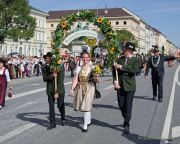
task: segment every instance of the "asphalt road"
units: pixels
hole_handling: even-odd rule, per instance
[[[0,110],[0,143],[7,144],[163,144],[167,143],[178,144],[180,143],[180,67],[178,63],[171,68],[166,66],[166,73],[164,79],[164,100],[161,104],[157,101],[152,101],[152,88],[150,74],[148,80],[143,80],[143,74],[139,77],[137,77],[137,89],[134,100],[132,116],[130,129],[132,134],[128,135],[124,135],[122,125],[123,121],[116,99],[116,93],[112,86],[112,76],[107,76],[101,77],[101,83],[98,85],[102,95],[102,99],[95,99],[92,111],[92,123],[87,133],[82,133],[81,128],[83,125],[83,113],[73,111],[72,104],[73,98],[68,96],[71,84],[71,78],[68,78],[68,72],[65,79],[66,96],[65,100],[66,106],[66,114],[67,122],[65,126],[61,126],[60,116],[56,107],[56,113],[57,127],[51,131],[47,131],[48,121],[48,103],[45,91],[45,83],[43,82],[41,77],[36,77],[28,79],[13,80],[13,98],[6,100],[6,107]]]

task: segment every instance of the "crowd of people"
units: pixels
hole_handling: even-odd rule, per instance
[[[30,77],[34,75],[37,76],[43,75],[43,80],[47,83],[46,87],[46,91],[48,96],[49,108],[49,118],[50,124],[48,130],[52,129],[56,127],[55,111],[54,106],[56,100],[59,111],[61,115],[62,125],[65,125],[66,121],[64,99],[65,93],[64,78],[65,74],[63,73],[70,71],[70,75],[73,79],[71,88],[69,94],[74,97],[74,110],[84,112],[84,125],[81,132],[87,132],[88,128],[91,124],[91,111],[94,98],[98,91],[97,90],[96,83],[99,83],[99,75],[92,74],[92,70],[93,64],[98,64],[103,71],[106,67],[107,57],[100,57],[91,59],[90,55],[87,51],[83,51],[81,56],[75,57],[67,57],[62,59],[63,62],[60,64],[61,70],[60,72],[50,70],[50,66],[54,55],[50,52],[43,56],[43,58],[33,57],[26,58],[21,56],[9,58],[7,62],[4,60],[0,59],[0,91],[1,89],[0,98],[0,110],[5,104],[5,96],[7,85],[8,83],[11,89],[11,79],[20,78]],[[152,78],[153,98],[151,99],[156,100],[157,96],[159,102],[163,102],[163,88],[164,66],[164,62],[177,59],[179,60],[180,54],[178,57],[172,56],[167,56],[160,53],[158,47],[156,47],[146,55],[142,54],[137,54],[133,43],[128,42],[124,47],[124,51],[120,53],[116,63],[108,68],[112,70],[112,75],[113,79],[114,89],[117,90],[117,98],[119,106],[123,119],[124,117],[124,122],[123,126],[125,135],[130,133],[130,123],[132,110],[133,100],[135,94],[136,88],[136,81],[135,77],[141,74],[142,69],[144,69],[144,77],[146,80],[150,68],[151,70]],[[55,86],[55,81],[57,81],[57,86]]]

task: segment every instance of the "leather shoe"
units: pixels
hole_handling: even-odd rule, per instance
[[[160,102],[163,102],[162,98],[161,98],[157,100]]]
[[[62,126],[65,126],[65,122],[66,124],[65,120],[62,120]]]
[[[155,101],[156,100],[156,96],[153,96],[153,100]]]
[[[124,128],[124,134],[130,134],[129,126],[126,125]]]
[[[57,125],[54,124],[50,125],[47,129],[47,130],[51,130],[52,129],[57,127],[55,126]]]
[[[89,130],[87,129],[83,129],[82,127],[82,132],[87,132]]]

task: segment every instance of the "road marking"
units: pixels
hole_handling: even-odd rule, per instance
[[[42,85],[38,83],[33,83],[35,84],[27,84],[25,85],[30,85],[35,86]]]
[[[179,86],[180,88],[180,82],[178,80],[177,83]]]
[[[12,98],[6,97],[6,100],[11,100],[16,98],[25,96],[30,95],[36,93],[41,92],[46,90],[46,88],[39,88],[41,89],[32,90],[27,92],[21,93],[15,95],[14,94]],[[64,83],[64,85],[68,85],[72,83],[73,82],[68,82]]]
[[[33,102],[28,102],[18,107],[21,108],[22,108],[32,104],[37,104],[39,102],[31,101]]]
[[[2,143],[7,140],[12,138],[24,132],[33,127],[37,125],[38,124],[33,123],[29,123],[29,124],[24,125],[12,131],[1,136],[0,137],[0,143]]]
[[[172,138],[175,138],[180,137],[180,126],[179,126],[172,128]]]
[[[45,90],[45,88],[43,88],[39,89],[33,90],[26,92],[14,95],[12,96],[14,97],[10,98],[7,97],[6,100],[11,100],[16,98],[25,96],[36,93],[40,92]]]
[[[108,90],[113,88],[115,86],[112,85],[110,86],[109,86],[105,88],[104,89],[104,90]]]
[[[175,73],[173,84],[171,93],[169,103],[167,112],[164,125],[161,137],[161,139],[165,139],[168,140],[169,138],[170,128],[172,117],[173,105],[174,101],[175,93],[176,84],[178,80],[178,75],[180,68],[180,67],[179,65]]]

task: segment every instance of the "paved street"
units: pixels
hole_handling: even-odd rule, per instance
[[[71,84],[71,80],[67,74],[65,80],[66,96],[65,100],[66,104],[66,108],[67,122],[66,126],[61,126],[59,113],[56,108],[56,112],[57,128],[50,131],[46,131],[48,124],[48,104],[47,97],[45,93],[45,83],[43,82],[41,77],[37,78],[36,77],[29,79],[13,80],[13,98],[6,101],[6,107],[0,110],[0,143],[7,144],[94,144],[164,144],[166,143],[179,144],[180,140],[180,89],[180,68],[179,64],[177,64],[171,68],[166,66],[166,72],[164,80],[164,101],[160,103],[156,101],[152,101],[152,91],[150,75],[148,80],[143,80],[143,74],[139,77],[137,77],[137,90],[135,95],[130,129],[132,134],[128,135],[124,135],[122,125],[123,121],[116,99],[116,93],[112,86],[112,78],[108,76],[101,77],[101,83],[99,84],[99,88],[102,94],[102,98],[94,100],[94,104],[92,112],[92,123],[87,133],[82,133],[81,128],[83,124],[83,113],[73,111],[72,104],[73,98],[68,96]]]

